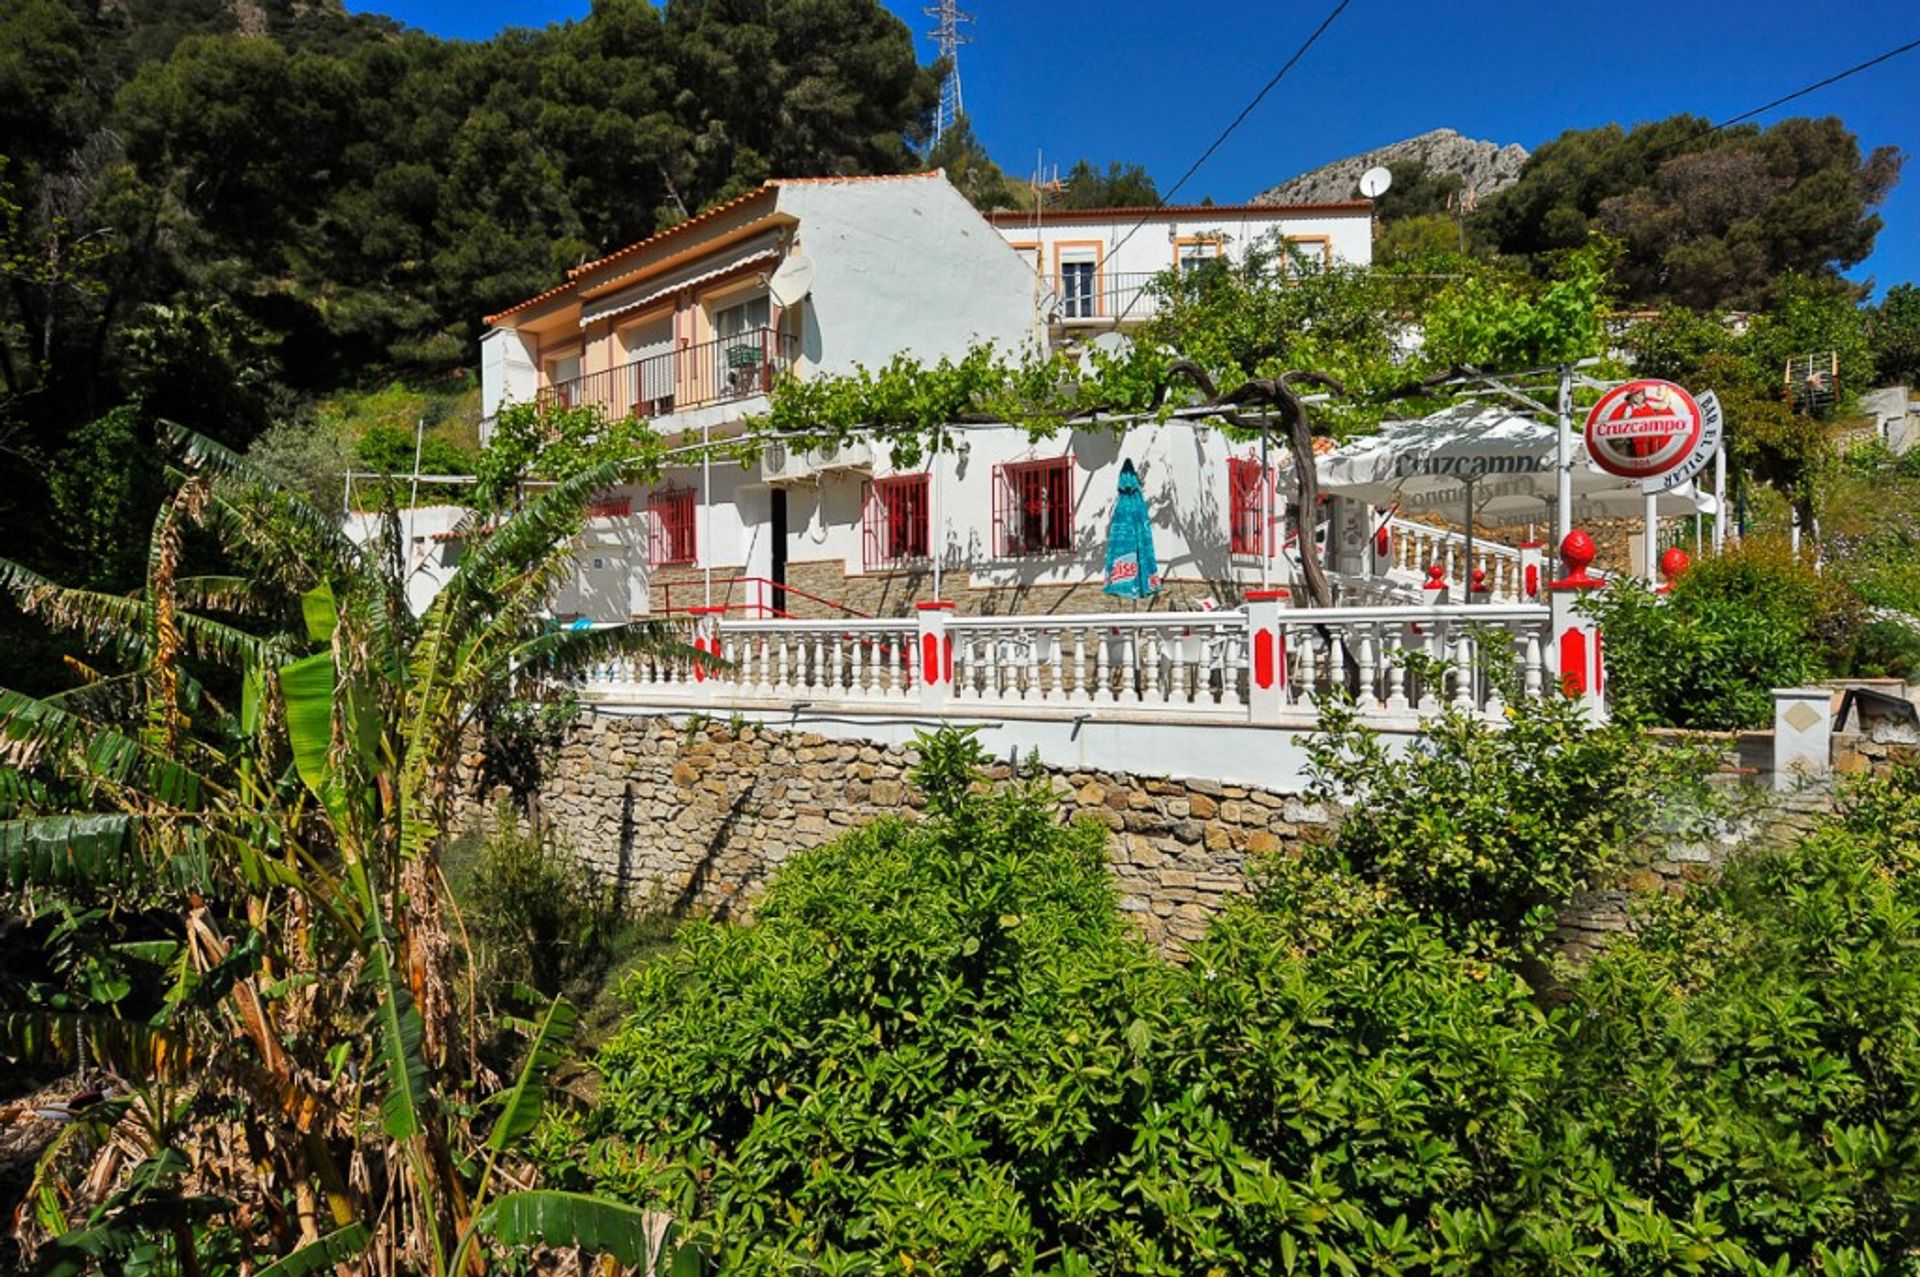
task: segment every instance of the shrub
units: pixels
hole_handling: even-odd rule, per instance
[[[1911,769],[1855,790],[1845,819],[1784,852],[1752,855],[1731,865],[1718,885],[1669,906],[1636,940],[1615,946],[1574,989],[1564,1084],[1541,1102],[1561,1137],[1582,1143],[1660,1218],[1697,1220],[1767,1271],[1892,1271],[1901,1263],[1920,1223],[1920,1026],[1912,1011],[1920,999],[1920,774]],[[1564,1169],[1556,1200],[1571,1203],[1575,1195]]]
[[[1604,632],[1610,705],[1617,716],[1634,723],[1711,730],[1758,728],[1771,723],[1771,689],[1798,685],[1849,669],[1866,619],[1864,605],[1846,585],[1824,579],[1781,547],[1751,540],[1725,554],[1700,560],[1663,598],[1630,581],[1617,582],[1590,602]]]
[[[549,1179],[667,1207],[725,1273],[1466,1273],[1867,1272],[1897,1262],[1920,1221],[1920,895],[1911,871],[1920,834],[1920,771],[1859,787],[1842,822],[1789,853],[1739,861],[1724,886],[1658,905],[1650,922],[1544,1007],[1517,974],[1441,919],[1418,871],[1357,873],[1316,853],[1277,863],[1258,897],[1230,903],[1181,966],[1146,951],[1117,909],[1096,826],[1062,826],[1038,783],[983,793],[972,742],[949,734],[926,742],[920,776],[929,818],[882,821],[792,859],[773,878],[754,925],[692,925],[680,950],[644,968],[627,988],[634,1015],[602,1052],[603,1101],[586,1116],[551,1120],[543,1136]],[[1444,725],[1434,752],[1470,758],[1402,765],[1416,780],[1374,798],[1428,816],[1509,767],[1532,771],[1497,800],[1520,832],[1497,839],[1492,811],[1475,815],[1486,849],[1571,860],[1570,831],[1626,839],[1593,813],[1633,757],[1621,727],[1586,733],[1551,715],[1516,719],[1511,746],[1465,724]],[[1493,894],[1551,894],[1573,880],[1555,871]],[[1415,826],[1380,823],[1353,837],[1432,838]],[[1544,843],[1534,824],[1567,826]]]
[[[523,831],[508,803],[497,806],[464,882],[465,927],[473,946],[477,984],[493,998],[505,1000],[518,985],[550,996],[569,991],[601,970],[615,957],[625,919],[616,888],[552,836],[535,836]]]
[[[601,1054],[605,1095],[586,1123],[587,1154],[566,1153],[568,1132],[548,1132],[555,1172],[674,1210],[726,1273],[812,1271],[1139,1273],[1274,1270],[1320,1251],[1417,1266],[1442,1250],[1470,1257],[1485,1241],[1474,1212],[1494,1201],[1528,1122],[1524,1097],[1552,1065],[1552,1035],[1517,977],[1449,948],[1437,930],[1389,906],[1319,943],[1302,944],[1287,917],[1248,902],[1232,907],[1183,969],[1148,952],[1117,907],[1097,824],[1060,825],[1049,793],[1034,783],[987,795],[972,784],[978,749],[951,734],[925,740],[919,779],[932,815],[917,824],[887,819],[795,858],[774,875],[753,926],[691,925],[679,952],[646,968],[629,986],[634,1016]]]
[[[1342,873],[1412,910],[1466,951],[1504,958],[1530,956],[1552,930],[1557,906],[1654,833],[1679,834],[1712,810],[1704,779],[1712,760],[1693,747],[1657,745],[1627,723],[1590,728],[1575,703],[1557,697],[1517,699],[1500,727],[1453,710],[1428,723],[1424,734],[1394,752],[1377,732],[1363,728],[1348,706],[1325,706],[1319,730],[1307,742],[1314,797],[1340,805],[1342,814],[1332,843],[1308,853],[1300,869],[1310,874]],[[1294,881],[1284,874],[1269,890]]]

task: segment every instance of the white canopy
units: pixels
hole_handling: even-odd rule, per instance
[[[1379,434],[1353,441],[1316,459],[1321,490],[1409,510],[1429,510],[1459,516],[1471,505],[1474,518],[1484,522],[1535,517],[1554,501],[1557,427],[1496,406],[1467,401],[1419,419],[1385,423]],[[1576,434],[1572,482],[1575,518],[1633,515],[1645,509],[1639,482],[1610,475],[1592,465]],[[1660,514],[1689,514],[1710,507],[1712,499],[1685,485],[1659,497]]]

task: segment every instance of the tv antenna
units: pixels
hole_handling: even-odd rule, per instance
[[[947,73],[942,83],[934,123],[933,137],[936,144],[947,129],[953,126],[964,112],[958,56],[959,46],[973,42],[970,37],[961,33],[960,26],[974,22],[973,15],[960,11],[955,0],[940,0],[922,10],[924,14],[935,19],[935,28],[929,33],[936,43],[941,59],[947,63]]]

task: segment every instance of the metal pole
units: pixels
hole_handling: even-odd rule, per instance
[[[1716,515],[1712,543],[1715,554],[1721,553],[1724,547],[1727,527],[1730,513],[1728,509],[1726,446],[1724,440],[1714,456],[1715,480]]]
[[[423,416],[416,420],[416,451],[413,467],[408,522],[406,554],[410,568],[416,522],[420,473],[422,461],[425,420]]]
[[[1472,586],[1474,540],[1474,505],[1473,496],[1476,476],[1470,475],[1466,477],[1466,507],[1464,560],[1462,566],[1461,601],[1469,603],[1474,602]]]
[[[1557,544],[1571,532],[1573,444],[1572,435],[1572,369],[1570,364],[1561,364],[1557,407],[1558,427],[1556,458],[1555,540]]]
[[[1648,492],[1644,499],[1644,576],[1649,585],[1657,585],[1657,564],[1659,555],[1657,543],[1658,527],[1658,493]]]
[[[1261,523],[1257,543],[1260,548],[1261,566],[1261,583],[1263,590],[1270,587],[1273,529],[1272,503],[1274,486],[1269,473],[1269,431],[1263,421],[1261,437],[1260,472],[1261,496]]]
[[[929,549],[933,559],[933,599],[937,601],[941,599],[943,553],[945,541],[945,529],[943,519],[941,472],[941,449],[944,436],[944,427],[935,426],[932,455],[929,463],[931,496],[930,539]]]
[[[713,607],[712,569],[713,542],[712,533],[711,468],[710,425],[702,424],[702,496],[703,518],[701,557],[703,563],[704,605],[709,608]]]

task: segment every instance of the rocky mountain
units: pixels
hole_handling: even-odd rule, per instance
[[[1328,202],[1358,198],[1358,179],[1369,168],[1416,160],[1433,173],[1459,174],[1480,197],[1514,183],[1529,153],[1523,146],[1468,138],[1451,129],[1439,129],[1324,165],[1267,189],[1252,199],[1255,205]]]

